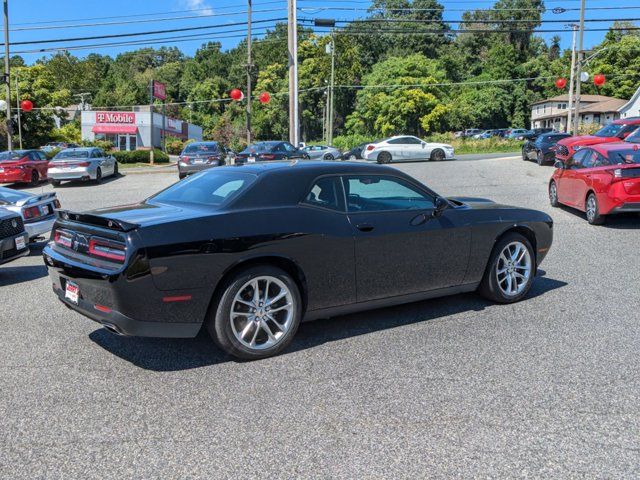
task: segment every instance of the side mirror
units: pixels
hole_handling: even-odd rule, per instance
[[[449,205],[448,203],[443,197],[437,196],[434,201],[434,209],[432,215],[433,217],[437,217],[441,216],[443,212],[447,209]]]
[[[556,160],[554,164],[554,167],[558,169],[563,169],[565,168],[565,164],[561,161],[560,160]]]

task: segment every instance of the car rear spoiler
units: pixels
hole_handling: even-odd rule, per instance
[[[16,202],[16,206],[23,206],[30,205],[38,203],[54,198],[56,195],[55,191],[50,193],[42,194],[27,198],[18,202]]]
[[[137,229],[140,225],[116,219],[107,218],[102,216],[83,213],[78,213],[65,210],[56,210],[57,217],[62,220],[67,221],[72,221],[87,224],[118,231],[126,232]]]

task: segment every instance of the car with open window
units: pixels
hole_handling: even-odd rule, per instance
[[[194,337],[204,325],[219,347],[239,358],[256,359],[280,353],[292,340],[300,322],[475,290],[497,303],[512,303],[525,298],[552,243],[553,222],[546,213],[497,204],[485,199],[459,197],[444,198],[415,179],[391,167],[367,163],[345,162],[264,162],[211,169],[195,174],[136,204],[84,212],[59,210],[52,237],[43,254],[58,300],[117,334],[159,337]]]
[[[621,142],[600,144],[582,148],[576,152],[565,162],[557,160],[556,169],[549,183],[549,197],[551,205],[556,207],[562,204],[585,212],[588,223],[597,225],[605,222],[608,215],[630,212],[640,213],[640,131]]]

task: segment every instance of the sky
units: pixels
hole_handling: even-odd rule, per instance
[[[122,52],[148,46],[177,46],[187,55],[192,55],[200,45],[209,40],[221,41],[224,49],[233,48],[246,34],[246,20],[246,2],[228,0],[9,0],[10,43],[55,40],[47,43],[12,45],[11,54],[19,53],[29,64],[44,56],[55,54],[55,49],[69,48],[71,53],[81,57],[93,52],[114,56]],[[364,16],[370,3],[366,0],[298,0],[298,19],[329,18],[348,20]],[[547,11],[542,18],[546,20],[560,20],[560,22],[543,24],[542,29],[564,30],[560,33],[548,32],[539,34],[547,40],[556,34],[561,35],[561,48],[571,48],[571,31],[567,24],[579,18],[580,0],[546,0]],[[640,0],[587,0],[586,19],[640,18]],[[254,37],[258,37],[278,19],[287,19],[287,0],[253,0]],[[448,21],[460,20],[463,9],[490,8],[494,0],[439,0],[445,7],[444,19]],[[159,33],[148,36],[72,41],[71,38],[122,34],[126,33],[189,28],[195,29],[172,33]],[[585,36],[585,50],[602,41],[606,31],[586,31]],[[586,23],[587,28],[608,28],[612,23],[608,22]],[[114,45],[99,47],[95,44],[133,42],[140,42],[136,45]],[[563,13],[552,13],[557,6],[568,10]],[[637,7],[632,9],[610,9],[612,2],[615,7]],[[70,48],[87,45],[91,47],[84,49]],[[206,38],[193,38],[193,35],[206,35]],[[41,49],[53,49],[44,53]]]

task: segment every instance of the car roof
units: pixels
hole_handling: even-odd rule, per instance
[[[217,145],[220,143],[217,141],[202,141],[200,142],[192,142],[185,145],[185,148],[189,146],[202,145]]]
[[[340,174],[357,173],[368,174],[398,172],[395,168],[385,166],[373,163],[355,162],[337,162],[300,160],[293,160],[291,161],[279,161],[250,163],[213,169],[210,171],[221,171],[226,169],[239,171],[256,175],[277,175],[284,173],[298,172],[306,176],[316,176],[328,174]]]
[[[632,142],[618,141],[620,142],[613,142],[590,145],[583,148],[591,148],[600,151],[601,153],[608,152],[623,150],[640,150],[640,145]]]
[[[100,148],[96,147],[76,147],[74,148],[69,148],[61,150],[62,151],[58,153],[60,153],[68,151],[85,151],[89,152],[94,150],[98,150]]]
[[[623,118],[615,120],[611,123],[616,124],[640,124],[640,117],[629,117],[627,118]]]

